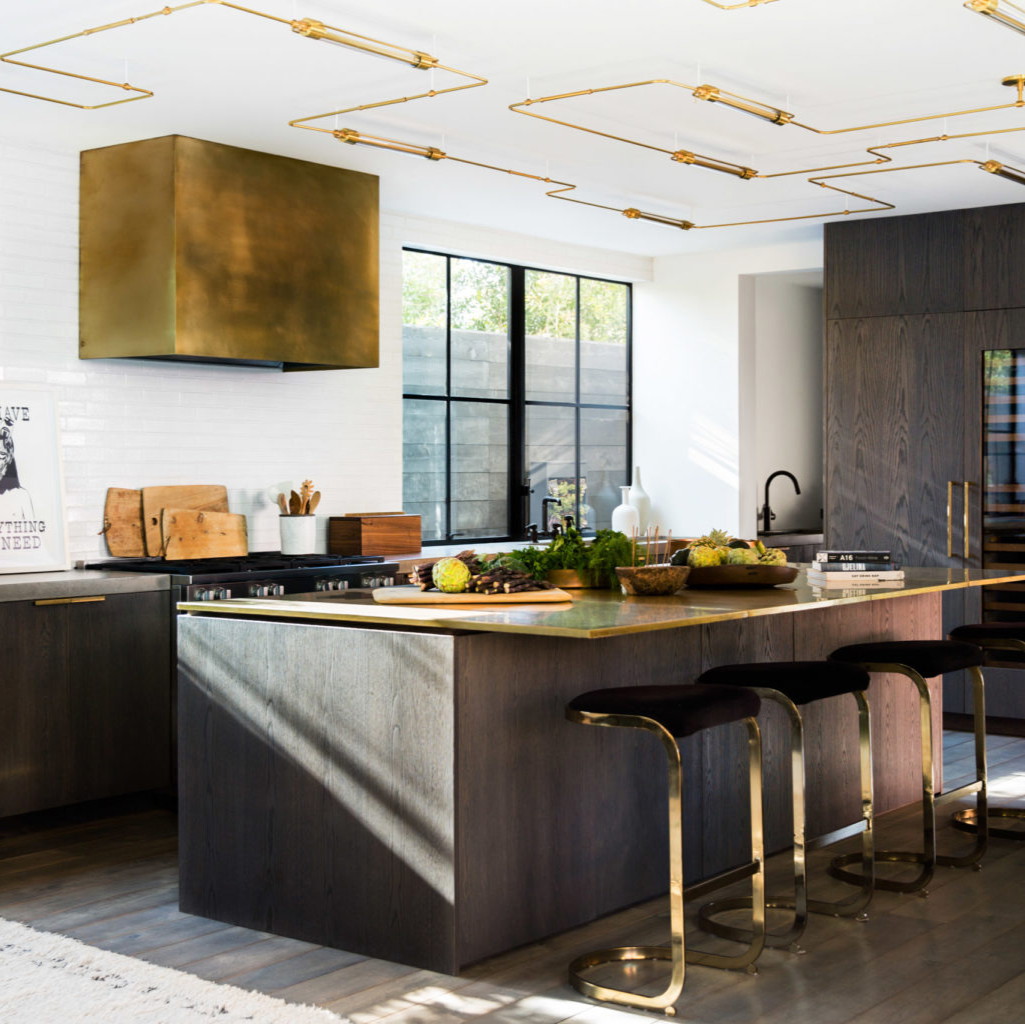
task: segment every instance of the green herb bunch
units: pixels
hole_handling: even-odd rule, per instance
[[[522,565],[536,579],[542,579],[552,570],[571,570],[590,576],[594,585],[614,587],[619,585],[614,571],[617,566],[631,565],[632,546],[630,540],[621,532],[610,530],[599,530],[590,544],[575,527],[568,527],[546,547],[517,549],[508,554]]]

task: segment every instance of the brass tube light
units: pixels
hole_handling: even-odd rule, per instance
[[[692,93],[695,98],[711,102],[718,102],[737,110],[763,119],[777,125],[784,125],[789,123],[794,119],[794,114],[766,104],[722,90],[713,86],[705,84],[695,88]]]
[[[963,6],[968,9],[991,18],[997,23],[1025,34],[1025,10],[1009,0],[966,0]],[[1004,7],[1016,12],[1017,17],[1007,12]]]
[[[409,63],[413,68],[430,69],[439,66],[438,58],[421,51],[411,50],[334,27],[314,19],[303,18],[291,22],[292,31],[308,38],[325,41],[389,59]]]
[[[1025,186],[1025,173],[1009,167],[995,160],[989,160],[979,165],[981,169],[1005,179]]]

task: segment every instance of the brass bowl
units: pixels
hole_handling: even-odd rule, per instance
[[[642,596],[667,596],[675,593],[683,587],[691,570],[688,566],[677,566],[666,563],[647,566],[627,567],[617,567],[615,571],[619,579],[622,591],[627,595]]]

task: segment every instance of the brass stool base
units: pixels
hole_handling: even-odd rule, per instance
[[[1021,841],[1025,839],[1025,826],[1021,829],[1008,829],[996,827],[992,824],[994,818],[1014,819],[1025,822],[1025,808],[999,807],[989,806],[987,810],[988,835],[997,837]],[[975,808],[969,808],[954,813],[951,817],[951,823],[953,827],[962,831],[976,834],[978,829],[978,816]]]
[[[920,873],[918,878],[906,882],[874,876],[874,888],[883,890],[907,893],[920,892],[925,894],[925,888],[931,880],[933,872],[931,868]],[[834,857],[826,872],[832,877],[851,884],[862,885],[863,879],[861,874],[846,870],[847,866],[862,861],[862,853],[854,852]],[[874,857],[875,863],[901,863],[925,865],[927,860],[922,853],[907,851],[876,851]]]
[[[726,924],[715,920],[714,915],[739,910],[751,911],[753,904],[751,897],[741,896],[712,901],[699,908],[698,923],[702,930],[722,938],[743,943],[750,943],[753,938],[752,930]],[[776,933],[765,931],[765,946],[786,950],[795,953],[804,952],[797,943],[804,928],[803,922],[790,926],[786,932]],[[775,901],[765,900],[765,910],[785,910],[792,913],[796,911],[795,901],[779,900]]]
[[[676,1012],[674,1006],[678,993],[673,991],[650,997],[597,984],[581,976],[581,972],[601,965],[612,963],[631,963],[641,961],[673,961],[672,951],[669,947],[651,946],[629,946],[598,950],[584,954],[572,961],[569,967],[569,979],[574,988],[582,994],[593,999],[659,1012],[667,1016],[674,1016]]]

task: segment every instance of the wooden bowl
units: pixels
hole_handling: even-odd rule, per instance
[[[792,566],[781,566],[753,564],[749,565],[723,565],[693,568],[687,583],[688,588],[747,588],[770,587],[791,582],[798,576],[798,570]]]
[[[667,596],[675,593],[684,586],[691,571],[688,566],[676,566],[666,563],[648,566],[626,567],[617,567],[615,571],[623,591],[626,595],[645,596]]]

